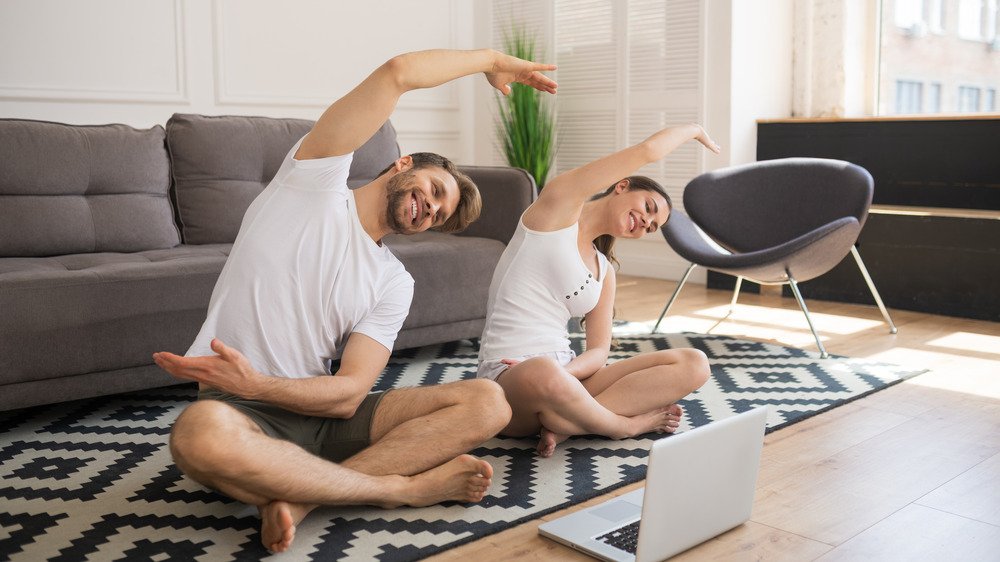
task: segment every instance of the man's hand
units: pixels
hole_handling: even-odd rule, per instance
[[[501,53],[497,53],[492,70],[484,73],[490,84],[504,95],[509,95],[511,91],[509,84],[513,82],[524,84],[543,92],[555,94],[557,89],[557,83],[540,72],[545,71],[556,70],[556,65],[531,62]]]
[[[227,346],[218,339],[212,339],[211,348],[217,355],[212,356],[184,357],[167,352],[154,353],[153,358],[156,364],[177,378],[195,381],[216,389],[245,398],[252,398],[257,394],[257,390],[267,377],[255,370],[245,356],[235,349]]]

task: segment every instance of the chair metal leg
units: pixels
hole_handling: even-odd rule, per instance
[[[891,334],[897,334],[897,329],[892,320],[864,264],[856,246],[852,246],[851,251],[858,266],[878,307],[889,326]]]
[[[733,295],[729,312],[726,317],[728,318],[735,310],[735,305],[737,301],[743,280],[742,276],[737,276]]]
[[[687,280],[690,274],[697,264],[691,263],[665,306],[651,332],[655,334],[659,326],[668,311],[679,294],[681,289]]]
[[[788,279],[794,295],[801,309],[804,313],[809,327],[813,334],[821,354],[821,358],[828,358],[829,356],[814,327],[809,312],[798,288],[797,283],[789,273]]]

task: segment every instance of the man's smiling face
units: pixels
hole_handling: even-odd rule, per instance
[[[402,171],[389,178],[387,185],[387,216],[389,225],[395,233],[414,234],[442,224],[454,213],[459,203],[459,190],[455,178],[441,167],[429,166],[420,169]]]

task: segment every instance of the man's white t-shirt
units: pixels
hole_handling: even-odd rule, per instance
[[[290,151],[273,180],[248,208],[233,248],[214,289],[206,320],[187,356],[214,355],[209,345],[213,337],[242,352],[256,369],[271,376],[299,378],[328,374],[331,360],[339,359],[351,333],[364,333],[390,350],[409,310],[413,294],[413,279],[394,255],[384,246],[377,245],[364,230],[358,217],[354,194],[346,184],[353,154],[302,161],[293,158],[301,140]]]

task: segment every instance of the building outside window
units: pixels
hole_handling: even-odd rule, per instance
[[[997,112],[995,93],[1000,86],[1000,38],[997,34],[998,0],[882,0],[880,9],[881,33],[879,48],[877,115],[932,113]]]

